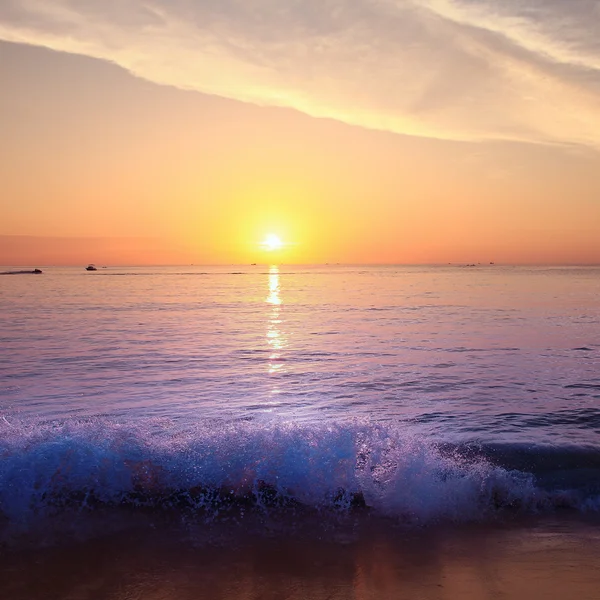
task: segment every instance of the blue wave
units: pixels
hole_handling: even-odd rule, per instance
[[[99,418],[45,423],[0,419],[0,513],[8,523],[25,523],[74,507],[79,511],[93,511],[99,506],[121,506],[200,511],[213,515],[233,506],[265,511],[303,508],[346,512],[363,510],[411,524],[445,520],[460,522],[486,519],[506,511],[537,512],[566,507],[582,511],[600,509],[600,452],[594,448],[556,448],[436,444],[412,434],[400,425],[355,421],[313,425],[282,422],[200,422],[184,425],[164,420],[150,419],[134,424]]]

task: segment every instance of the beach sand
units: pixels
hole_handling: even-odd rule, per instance
[[[74,539],[40,548],[3,547],[0,565],[0,597],[4,600],[102,600],[275,599],[318,600],[352,599],[357,600],[426,599],[439,600],[562,599],[597,600],[600,596],[600,527],[597,519],[561,518],[541,518],[526,525],[519,522],[428,527],[406,529],[381,520],[355,523],[348,527],[302,529],[285,535],[275,530],[242,534],[233,526],[207,527],[200,523],[177,526],[154,523],[80,541]]]

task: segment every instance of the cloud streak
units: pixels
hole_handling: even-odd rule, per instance
[[[600,26],[600,0],[503,0],[178,0],[3,0],[0,4],[0,40],[27,43],[108,60],[150,81],[267,106],[290,107],[316,117],[329,117],[355,125],[410,135],[466,141],[513,140],[538,143],[577,144],[600,148],[600,43],[596,34]]]

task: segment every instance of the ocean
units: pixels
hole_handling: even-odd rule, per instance
[[[97,269],[45,267],[41,275],[0,276],[0,541],[2,598],[452,598],[526,598],[533,588],[558,599],[578,588],[580,598],[598,598],[600,583],[596,561],[600,538],[600,267],[431,266],[260,266],[110,267]]]

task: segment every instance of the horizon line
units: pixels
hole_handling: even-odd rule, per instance
[[[288,266],[292,267],[305,266],[351,266],[374,267],[382,266],[393,267],[432,267],[465,266],[484,267],[488,266],[505,267],[600,267],[600,262],[583,263],[579,262],[550,262],[546,263],[536,262],[497,262],[493,261],[485,262],[452,261],[452,262],[405,263],[399,262],[368,262],[364,263],[352,262],[313,262],[291,263],[260,262],[254,263],[164,263],[149,264],[131,263],[101,265],[100,269],[121,268],[162,268],[169,267],[173,268],[188,267],[228,267],[232,266],[239,267],[265,266],[269,267],[276,266]],[[84,268],[90,264],[102,264],[100,263],[54,264],[34,263],[10,264],[0,264],[0,268],[23,267],[66,268]]]

